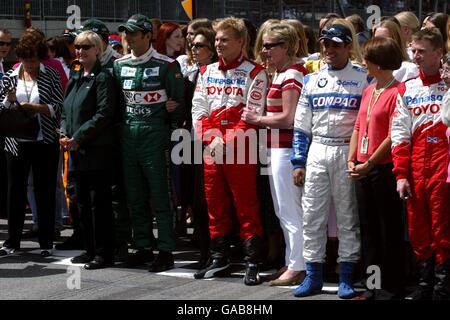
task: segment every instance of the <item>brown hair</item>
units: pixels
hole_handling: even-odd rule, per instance
[[[356,33],[364,32],[365,31],[365,27],[363,19],[357,14],[352,14],[354,15],[347,16],[345,19],[350,22],[351,22],[354,28]]]
[[[394,40],[390,38],[378,37],[374,37],[365,43],[363,50],[363,56],[365,60],[375,64],[379,66],[384,70],[396,70],[400,68],[402,63],[401,53],[401,49],[399,45]]]
[[[48,47],[46,42],[44,33],[40,29],[32,27],[34,28],[29,28],[24,32],[20,38],[16,47],[16,54],[17,58],[22,59],[28,59],[36,57],[40,60],[44,60],[48,58]]]
[[[442,35],[438,28],[428,28],[427,29],[423,29],[413,34],[412,39],[414,41],[419,41],[424,40],[429,41],[434,49],[444,48],[444,43]]]
[[[211,62],[216,62],[218,59],[217,53],[215,47],[215,33],[212,29],[203,27],[201,27],[197,29],[196,30],[193,37],[194,40],[197,35],[202,35],[206,38],[209,48],[213,55],[212,54]]]
[[[429,17],[428,21],[434,24],[434,25],[440,32],[443,38],[444,43],[447,42],[447,25],[448,16],[446,13],[436,12],[429,16]]]
[[[383,28],[387,29],[389,33],[391,38],[398,44],[401,50],[401,55],[402,61],[409,61],[409,58],[407,54],[406,47],[406,43],[400,28],[398,24],[397,24],[391,20],[385,20],[380,23],[374,28],[374,35],[375,33],[377,28]]]

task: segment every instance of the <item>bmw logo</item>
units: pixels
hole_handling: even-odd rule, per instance
[[[322,88],[326,86],[328,82],[329,81],[325,78],[321,78],[320,80],[319,78],[318,85],[321,89]]]

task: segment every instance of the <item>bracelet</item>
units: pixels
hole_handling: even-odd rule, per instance
[[[352,162],[350,163],[356,163],[356,161],[354,160],[347,160],[347,164],[348,163]]]

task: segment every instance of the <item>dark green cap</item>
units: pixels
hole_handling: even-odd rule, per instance
[[[87,19],[83,24],[78,31],[80,33],[84,31],[92,31],[98,34],[102,38],[104,42],[108,43],[109,30],[103,22],[97,19]]]
[[[148,31],[152,32],[152,25],[151,21],[147,16],[139,14],[134,14],[136,15],[131,16],[126,23],[119,26],[118,29],[119,32],[129,31],[130,32],[144,31]]]

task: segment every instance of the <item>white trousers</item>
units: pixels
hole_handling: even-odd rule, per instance
[[[270,175],[269,178],[271,191],[275,212],[280,221],[281,228],[282,228],[286,245],[285,259],[288,269],[298,271],[305,270],[305,265],[303,257],[303,242],[302,215],[303,215],[301,203],[302,193],[302,189],[294,185],[293,180],[293,168],[290,159],[292,152],[292,148],[269,148],[268,153],[270,158],[269,171]]]
[[[312,142],[308,154],[304,194],[302,200],[303,213],[304,259],[308,262],[325,262],[327,234],[327,225],[330,209],[330,200],[333,199],[336,212],[337,236],[339,241],[338,262],[357,262],[360,255],[360,235],[359,222],[354,184],[347,176],[346,170],[347,166],[348,145],[333,146]]]

